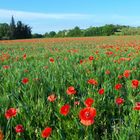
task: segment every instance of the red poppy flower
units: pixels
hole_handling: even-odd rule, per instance
[[[105,53],[109,56],[113,54],[113,52],[109,51]]]
[[[80,101],[76,101],[75,100],[74,105],[79,105],[80,103]]]
[[[48,127],[46,128],[42,131],[41,135],[43,138],[47,138],[51,135],[52,131],[52,128]]]
[[[70,105],[68,104],[66,104],[60,108],[60,113],[65,116],[69,113],[70,107]]]
[[[15,128],[16,133],[20,133],[24,132],[24,129],[22,125],[20,124],[18,124]]]
[[[23,56],[24,61],[26,59],[27,55],[25,53]]]
[[[132,80],[132,86],[133,88],[137,88],[139,85],[139,81],[137,80]]]
[[[125,70],[123,74],[124,77],[128,78],[130,75],[130,70]]]
[[[89,56],[89,60],[91,61],[95,59],[94,58],[93,56]]]
[[[27,73],[30,71],[26,69],[25,68],[24,72]]]
[[[55,61],[53,60],[55,59],[51,58],[48,60],[53,63]]]
[[[29,81],[29,79],[27,78],[23,78],[22,81],[23,84],[27,84]]]
[[[63,59],[66,61],[69,59],[66,57]]]
[[[88,126],[94,123],[94,118],[96,115],[96,109],[95,108],[87,107],[83,109],[79,112],[79,117],[81,121],[80,122],[84,125]]]
[[[80,60],[80,64],[81,64],[85,61],[82,60]]]
[[[118,78],[121,79],[124,77],[122,75],[118,75]]]
[[[22,51],[24,51],[24,48],[19,49]]]
[[[87,107],[91,107],[94,102],[95,101],[91,98],[87,98],[84,103],[86,106]]]
[[[48,100],[51,102],[54,102],[55,101],[57,97],[56,98],[55,94],[52,94],[48,96]]]
[[[110,74],[110,71],[108,70],[106,70],[105,74],[108,75]]]
[[[10,119],[12,117],[16,116],[17,112],[17,109],[13,108],[11,108],[7,110],[5,114],[6,119]]]
[[[138,110],[136,111],[140,110],[140,102],[137,102],[134,108],[134,110]]]
[[[93,79],[89,79],[87,82],[89,83],[87,84],[97,85],[99,83],[97,81]]]
[[[116,90],[118,90],[122,88],[122,84],[116,84],[115,87]]]
[[[76,91],[74,87],[72,86],[68,87],[68,88],[66,92],[68,95],[75,94],[76,94]]]
[[[4,65],[3,68],[5,69],[9,69],[11,67],[7,65]]]
[[[116,98],[116,102],[115,100],[116,104],[120,105],[124,103],[124,99],[122,98]]]
[[[48,69],[48,66],[44,66],[45,69]]]
[[[102,88],[101,89],[100,88],[98,92],[100,95],[104,94],[104,89]]]
[[[1,129],[0,130],[0,140],[3,140],[4,136],[4,135]]]

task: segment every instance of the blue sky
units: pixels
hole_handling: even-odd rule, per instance
[[[5,22],[9,23],[12,15],[14,16],[16,21],[19,20],[23,21],[24,23],[29,24],[32,28],[33,33],[37,32],[38,33],[43,33],[48,32],[53,30],[56,31],[60,30],[74,28],[72,27],[78,26],[81,28],[85,28],[91,26],[100,26],[106,24],[122,24],[136,26],[140,26],[140,0],[68,0],[33,0],[26,0],[22,1],[18,0],[1,0],[0,5],[0,23]]]

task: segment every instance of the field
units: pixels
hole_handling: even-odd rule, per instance
[[[128,140],[140,140],[140,36],[121,36],[119,37],[105,37],[83,38],[67,38],[45,39],[20,40],[12,41],[1,41],[0,44],[0,140],[4,137],[5,140],[39,140],[47,138],[50,140]]]

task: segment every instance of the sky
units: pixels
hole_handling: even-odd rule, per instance
[[[107,24],[117,24],[135,26],[140,26],[140,0],[26,0],[22,1],[18,0],[0,0],[0,23],[10,23],[11,17],[13,15],[16,21],[20,20],[32,27],[32,32],[35,33],[40,33],[44,34],[46,32],[63,30],[64,29],[70,29],[76,27],[74,26],[78,26],[82,29],[84,29],[91,26],[101,26]]]

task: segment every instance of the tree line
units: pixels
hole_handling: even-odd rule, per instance
[[[80,29],[77,25],[75,28],[68,30],[63,30],[56,33],[57,32],[52,31],[48,33],[48,32],[43,35],[42,37],[80,37],[97,36],[103,36],[120,35],[140,35],[140,27],[134,27],[122,25],[117,25],[110,24],[106,25],[98,27],[90,27],[86,29]]]
[[[22,21],[17,21],[17,23],[16,24],[13,16],[12,16],[10,24],[5,23],[1,23],[0,26],[0,39],[19,39],[36,38],[45,38],[62,37],[80,37],[97,36],[102,36],[119,35],[140,35],[140,27],[134,27],[122,25],[118,25],[108,24],[103,26],[97,27],[90,27],[86,29],[80,29],[77,25],[75,28],[68,30],[62,30],[57,32],[53,31],[47,32],[44,34],[40,34],[36,33],[32,34],[32,31],[30,26],[22,23]]]
[[[22,21],[17,21],[17,22],[16,24],[13,16],[12,16],[10,24],[5,23],[1,23],[0,26],[0,39],[4,40],[5,39],[22,39],[31,38],[32,36],[31,31],[31,27],[28,25],[23,24]]]

